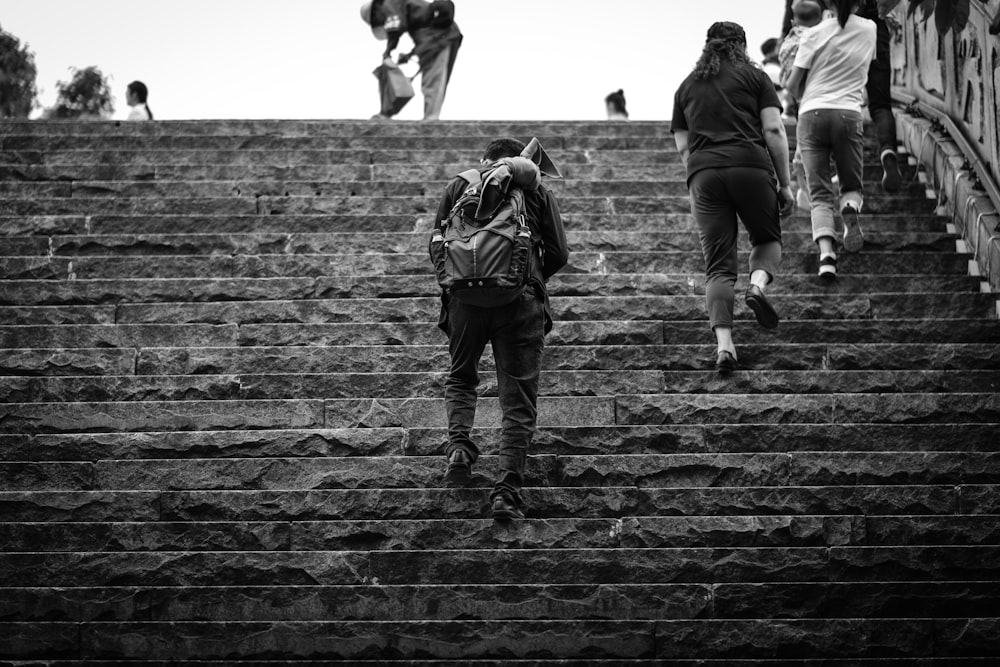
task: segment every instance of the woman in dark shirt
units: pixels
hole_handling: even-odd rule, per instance
[[[781,262],[780,215],[791,213],[793,202],[789,184],[789,161],[787,140],[776,90],[767,75],[748,59],[744,29],[736,23],[722,22],[711,25],[706,45],[693,73],[682,83],[675,96],[672,131],[686,168],[693,213],[699,228],[706,268],[706,296],[710,323],[718,342],[716,368],[723,373],[736,369],[737,359],[732,336],[735,289],[738,274],[737,243],[739,217],[748,231],[752,247],[750,258],[750,281],[745,300],[761,325],[770,329],[776,328],[780,319],[764,294]]]

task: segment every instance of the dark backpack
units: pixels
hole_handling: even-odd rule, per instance
[[[493,176],[495,171],[482,174],[476,169],[458,175],[470,184],[453,207],[448,217],[435,232],[430,244],[430,254],[439,285],[460,302],[477,307],[498,307],[511,303],[520,296],[531,277],[535,242],[525,219],[524,194],[520,188],[512,187],[505,191],[505,184]]]

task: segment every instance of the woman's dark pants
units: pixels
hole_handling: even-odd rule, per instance
[[[776,275],[780,266],[782,250],[779,208],[775,178],[770,172],[760,168],[740,167],[698,170],[691,178],[689,184],[694,218],[698,226],[706,267],[706,299],[711,328],[732,327],[736,285],[739,269],[737,252],[738,218],[742,221],[749,235],[752,248],[749,260],[749,271],[764,270],[772,277]]]

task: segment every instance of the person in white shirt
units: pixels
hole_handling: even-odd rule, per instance
[[[131,108],[130,112],[127,118],[128,121],[149,121],[153,120],[153,115],[147,103],[148,94],[148,90],[145,84],[140,81],[134,81],[127,86],[126,95],[126,102]]]
[[[862,109],[869,68],[876,55],[876,23],[856,15],[860,3],[856,0],[834,0],[835,16],[822,21],[802,34],[788,86],[792,94],[800,100],[797,136],[803,159],[809,195],[813,236],[820,253],[819,276],[835,280],[837,271],[835,197],[830,160],[835,162],[841,190],[839,208],[844,225],[843,246],[849,252],[859,251],[865,244],[859,218],[863,202],[863,162],[864,132]]]

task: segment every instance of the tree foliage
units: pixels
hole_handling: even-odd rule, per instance
[[[105,76],[95,65],[81,69],[73,69],[73,76],[69,82],[57,82],[57,100],[55,106],[48,112],[47,117],[61,119],[94,118],[110,117],[114,110],[111,89]]]
[[[16,37],[0,28],[0,118],[27,118],[34,107],[37,94],[36,80],[37,72],[33,53]]]

